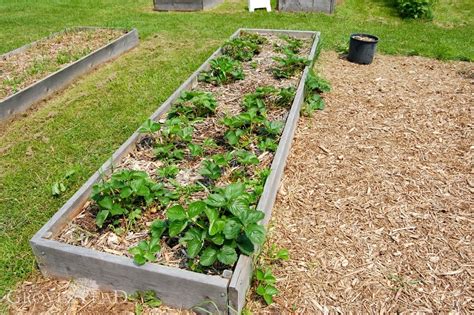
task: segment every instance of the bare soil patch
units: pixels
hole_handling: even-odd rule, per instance
[[[123,30],[103,29],[74,29],[68,30],[36,43],[24,51],[4,58],[0,58],[0,100],[12,95],[42,78],[72,63],[124,34]]]
[[[322,74],[333,84],[333,91],[325,96],[326,109],[300,121],[272,219],[269,243],[290,249],[290,260],[273,266],[281,294],[275,298],[275,305],[267,308],[254,294],[248,297],[248,306],[254,313],[290,313],[311,314],[327,312],[380,313],[409,312],[444,313],[450,312],[473,313],[473,260],[472,237],[474,233],[472,208],[474,191],[472,133],[473,78],[467,74],[472,73],[474,67],[471,63],[457,62],[447,63],[419,57],[399,57],[378,55],[371,66],[356,65],[339,58],[334,52],[324,52],[319,61]],[[42,283],[52,283],[48,290],[58,291],[69,282],[40,279],[21,285],[17,293],[23,310],[33,307],[33,303],[21,298],[23,292],[38,292],[44,290]],[[91,302],[78,313],[103,313]],[[55,307],[65,308],[71,303],[66,300],[58,300]]]

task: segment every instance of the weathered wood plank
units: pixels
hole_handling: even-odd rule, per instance
[[[110,290],[119,289],[128,293],[139,291],[154,290],[158,297],[170,305],[186,308],[191,308],[199,306],[212,312],[216,312],[216,305],[220,312],[227,312],[227,288],[229,280],[218,276],[211,276],[156,264],[148,263],[142,266],[136,266],[130,258],[110,254],[49,240],[31,240],[38,264],[44,274],[62,278],[81,278],[93,280],[99,288]]]

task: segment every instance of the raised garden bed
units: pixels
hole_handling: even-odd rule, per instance
[[[42,272],[48,275],[70,278],[85,278],[96,282],[99,287],[129,292],[153,290],[165,304],[184,308],[202,307],[212,311],[232,312],[241,310],[251,281],[252,265],[252,253],[257,252],[264,239],[264,226],[269,220],[305,94],[305,84],[319,39],[318,32],[271,30],[239,29],[224,46],[216,51],[113,155],[76,193],[30,241]]]
[[[43,99],[67,85],[79,76],[85,73],[94,67],[111,59],[134,47],[138,44],[138,34],[136,30],[128,31],[121,29],[82,27],[65,30],[7,53],[0,56],[0,120],[6,119],[13,114],[21,112],[27,109],[33,104]]]
[[[301,12],[316,12],[333,13],[335,9],[336,5],[343,1],[339,0],[282,0],[278,0],[278,10],[282,11]]]
[[[223,2],[223,0],[154,0],[154,10],[159,11],[198,11],[210,9],[214,7]]]

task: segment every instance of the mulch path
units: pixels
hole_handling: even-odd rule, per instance
[[[274,306],[263,309],[269,312],[295,312],[300,313],[331,312],[380,313],[411,312],[446,313],[452,311],[468,314],[474,311],[472,238],[474,234],[473,197],[474,188],[473,165],[473,63],[444,62],[418,57],[378,56],[371,66],[351,64],[334,53],[323,53],[320,60],[321,73],[333,84],[333,91],[325,96],[327,109],[300,121],[273,215],[270,242],[289,249],[291,259],[274,268],[281,293]],[[249,301],[252,310],[262,310],[260,303]]]
[[[350,63],[333,52],[323,52],[319,61],[322,75],[332,83],[333,91],[324,96],[327,107],[310,118],[302,118],[299,124],[271,222],[269,243],[289,249],[291,260],[272,264],[280,293],[273,306],[265,307],[255,295],[249,295],[248,308],[257,313],[379,313],[410,312],[445,313],[449,312],[472,313],[474,309],[472,234],[474,236],[473,195],[474,190],[472,129],[474,94],[474,65],[463,62],[444,62],[418,57],[378,56],[371,66],[362,66]],[[35,292],[57,292],[58,296],[69,296],[49,303],[62,313],[69,313],[133,312],[132,303],[106,304],[100,298],[89,299],[67,294],[72,282],[40,279],[20,285],[12,312],[28,312],[39,306],[26,299]],[[49,310],[44,302],[42,312]],[[77,306],[71,312],[71,303]],[[161,309],[168,314],[171,309]],[[56,313],[51,306],[49,313]]]

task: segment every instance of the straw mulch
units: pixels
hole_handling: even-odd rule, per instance
[[[472,210],[474,186],[472,171],[473,148],[472,141],[474,66],[469,63],[439,61],[416,57],[378,56],[371,66],[362,66],[349,63],[332,52],[322,54],[319,64],[322,74],[333,84],[333,91],[325,96],[326,109],[300,121],[272,218],[269,243],[288,248],[291,256],[289,261],[270,263],[277,277],[280,293],[273,306],[266,307],[253,293],[249,295],[247,307],[255,313],[387,313],[404,312],[449,313],[474,313],[473,293],[473,251],[471,240],[474,233],[474,218]],[[125,313],[134,311],[131,303],[112,303],[98,297],[81,299],[69,292],[70,282],[51,280],[51,286],[42,278],[22,285],[15,296],[17,302],[15,311],[31,312],[36,306],[23,297],[34,292],[66,292],[60,296],[68,297],[51,304],[50,313]],[[161,309],[166,314],[171,309]]]
[[[325,96],[327,109],[300,121],[273,214],[270,242],[289,249],[291,259],[273,267],[281,293],[274,306],[265,308],[252,296],[248,304],[255,312],[336,313],[374,313],[417,312],[438,313],[457,312],[466,314],[474,312],[472,238],[474,234],[473,197],[474,188],[473,165],[473,103],[474,65],[469,63],[445,62],[416,57],[378,56],[371,66],[351,64],[334,53],[324,53],[321,57],[321,74],[333,84],[333,91]]]

